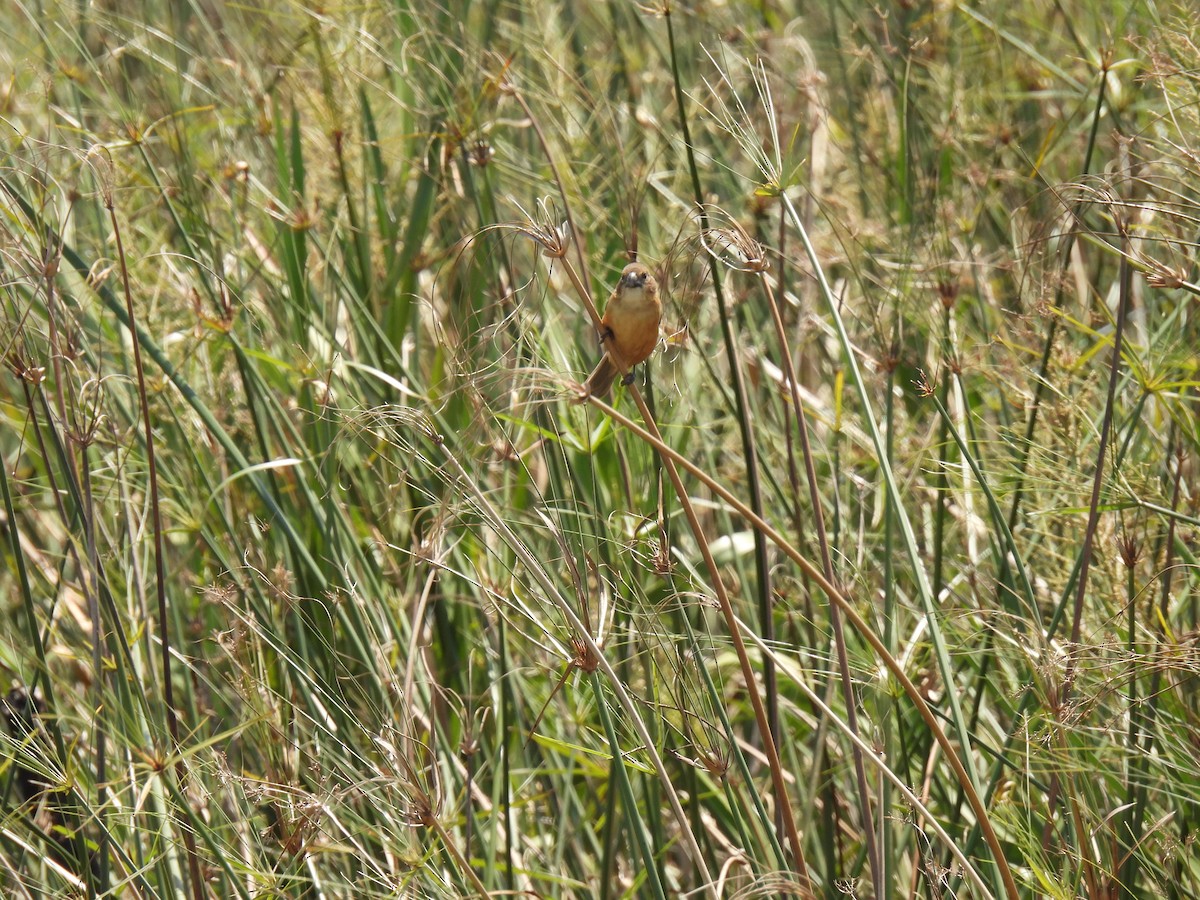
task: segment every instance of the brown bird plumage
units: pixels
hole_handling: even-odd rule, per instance
[[[625,384],[631,379],[631,369],[650,357],[658,342],[661,317],[661,307],[656,280],[646,267],[639,263],[631,263],[624,269],[616,287],[608,300],[601,323],[601,336],[606,352],[583,386],[586,395],[602,396],[608,392],[621,369],[614,356],[630,371]]]

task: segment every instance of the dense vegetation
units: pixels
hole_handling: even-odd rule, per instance
[[[6,897],[1200,897],[1197,513],[1200,181],[1200,26],[1189,5],[1031,0],[1002,4],[927,2],[584,3],[579,0],[419,3],[21,0],[0,10],[0,433],[4,719],[0,734],[0,884]],[[613,398],[581,398],[577,386],[599,355],[595,318],[623,266],[635,256],[656,271],[665,303],[662,347]]]

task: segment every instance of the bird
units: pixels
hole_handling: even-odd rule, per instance
[[[662,309],[656,280],[647,267],[635,261],[626,266],[607,303],[601,323],[600,337],[605,353],[584,384],[584,396],[602,396],[608,393],[623,364],[626,373],[623,384],[632,383],[632,368],[646,360],[652,353],[658,342]]]

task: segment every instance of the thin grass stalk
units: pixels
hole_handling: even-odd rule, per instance
[[[1052,73],[1072,90],[1081,91],[1084,85],[1076,80],[1060,65],[1039,51],[1029,42],[1021,38],[1013,32],[1002,28],[994,21],[989,19],[971,5],[958,8],[961,12],[993,32],[996,36],[1039,63],[1048,71]]]
[[[823,713],[825,720],[834,723],[858,749],[861,757],[870,761],[875,769],[898,791],[942,841],[951,855],[962,868],[963,873],[974,883],[984,897],[995,896],[969,859],[958,846],[958,842],[947,833],[934,815],[911,790],[905,780],[898,776],[881,756],[827,705],[793,668],[786,658],[781,657],[739,619],[739,626],[763,653],[775,656],[780,670],[806,697],[817,708]]]
[[[1049,622],[1046,626],[1046,641],[1053,640],[1072,603],[1072,596],[1076,589],[1082,566],[1083,557],[1082,550],[1076,556],[1071,573],[1069,574]],[[1117,471],[1121,470],[1129,444],[1127,440],[1118,450],[1113,461],[1113,469]],[[1134,411],[1128,418],[1130,430],[1138,419],[1147,395],[1142,394]],[[1141,506],[1147,510],[1171,517],[1171,511],[1156,505],[1142,503]],[[1188,522],[1187,517],[1180,517],[1180,521],[1200,525],[1200,522]]]
[[[106,807],[108,783],[107,764],[107,728],[103,713],[108,707],[105,695],[105,686],[108,681],[105,672],[105,653],[108,638],[100,608],[98,580],[100,565],[95,530],[95,508],[92,490],[88,440],[80,440],[80,486],[84,502],[80,517],[84,532],[87,566],[81,570],[81,583],[87,599],[88,613],[92,620],[93,707],[91,724],[93,732],[96,800],[93,815],[99,824],[97,846],[94,857],[99,863],[99,872],[91,866],[84,872],[91,893],[92,887],[92,874],[96,876],[95,888],[103,892],[107,890],[109,865],[104,838],[108,828]]]
[[[316,312],[317,295],[311,289],[307,275],[308,241],[306,230],[285,220],[278,222],[276,231],[279,236],[281,263],[286,275],[287,289],[281,292],[288,305],[295,313],[289,319],[298,324],[309,324]],[[306,202],[306,172],[300,140],[301,123],[298,109],[293,104],[289,123],[284,124],[281,103],[273,103],[273,132],[275,138],[276,179],[282,191],[287,191],[293,201],[302,204]]]
[[[1039,639],[1043,633],[1033,585],[1022,555],[1010,530],[989,483],[975,455],[953,422],[952,417],[940,397],[927,382],[922,382],[921,393],[933,402],[941,420],[943,433],[950,437],[967,463],[976,482],[984,496],[992,521],[1000,531],[1004,542],[1002,552],[1012,556],[1019,578],[1025,604],[1024,612],[1029,616]]]
[[[58,709],[54,686],[45,653],[45,647],[39,627],[28,572],[20,542],[19,522],[14,509],[7,464],[0,464],[0,493],[3,499],[9,544],[23,603],[30,644],[37,661],[37,667],[27,691],[32,699],[40,686],[47,709],[53,713]],[[67,750],[59,724],[59,716],[51,714],[43,717],[43,723],[51,738],[55,754],[55,761],[61,771],[69,777],[71,757]],[[87,886],[90,896],[94,889],[91,883],[88,851],[83,830],[75,829],[70,839],[78,878]],[[69,791],[68,813],[80,822],[80,806],[74,795],[75,791]]]
[[[134,144],[145,167],[146,172],[154,186],[159,200],[165,209],[178,236],[183,242],[185,250],[184,258],[200,265],[203,256],[196,244],[186,222],[180,216],[175,200],[175,194],[164,183],[146,148],[145,139],[137,139]],[[200,278],[196,282],[207,295],[208,299],[215,307],[220,308],[219,298],[212,287],[212,280],[208,278]],[[78,254],[64,242],[62,246],[64,255],[73,267],[77,267]],[[109,291],[105,285],[97,290]],[[108,163],[107,157],[101,157]],[[85,277],[85,282],[90,280]]]
[[[177,713],[174,704],[170,632],[166,593],[165,552],[153,428],[139,343],[135,335],[131,342],[135,371],[135,382],[142,414],[146,453],[155,563],[155,585],[161,654],[160,663],[162,672],[164,712],[173,749],[181,747],[181,737]],[[136,322],[131,287],[120,228],[110,185],[103,188],[103,199],[114,235],[118,263],[130,327]],[[204,885],[194,835],[185,826],[183,834],[188,863],[190,887],[194,900],[204,900]],[[186,797],[188,773],[181,757],[176,763],[174,772],[181,794]]]
[[[497,650],[500,697],[500,715],[497,724],[497,732],[501,758],[501,777],[503,794],[500,800],[502,827],[504,831],[504,885],[509,892],[516,891],[514,837],[514,825],[512,809],[512,773],[511,750],[514,738],[514,727],[516,723],[516,703],[509,680],[511,672],[508,662],[507,623],[502,615],[497,620]]]
[[[856,171],[852,183],[856,186],[859,211],[864,219],[868,219],[871,212],[870,198],[867,187],[870,182],[863,161],[867,158],[862,141],[862,129],[854,123],[848,129],[853,150],[852,156]],[[847,107],[852,108],[857,104],[851,93],[847,63],[847,54],[839,53],[834,56],[839,75],[839,83],[843,88]],[[831,29],[833,46],[842,46],[839,31],[839,9],[846,5],[845,0],[827,0],[827,14]],[[871,158],[871,171],[875,169],[877,162]],[[887,58],[881,54],[879,58]]]
[[[747,491],[752,509],[761,517],[764,510],[757,447],[738,347],[733,331],[733,323],[722,285],[720,264],[714,256],[709,254],[709,265],[733,396],[746,471]],[[664,5],[663,14],[666,24],[675,102],[693,191],[693,197],[701,235],[708,232],[709,222],[688,119],[680,73],[670,3]],[[766,541],[760,533],[754,532],[755,548],[756,588],[760,629],[767,641],[774,641],[775,632],[772,591]],[[780,740],[778,697],[774,665],[769,659],[763,658],[763,677],[767,721],[772,741],[777,746]],[[781,818],[776,825],[783,825]]]
[[[883,606],[883,640],[888,652],[894,655],[898,652],[897,617],[899,613],[896,594],[894,567],[894,520],[891,497],[885,495],[883,513],[883,539],[881,554],[884,561]],[[893,860],[902,856],[901,842],[884,812],[891,809],[892,784],[885,780],[880,786],[881,867],[885,872],[885,892],[881,897],[890,900],[897,894],[895,879],[886,877]],[[894,460],[895,426],[895,389],[898,335],[894,333],[886,367],[884,423],[885,435],[885,450],[889,463]],[[886,728],[884,734],[885,759],[899,761],[901,774],[908,784],[911,778],[903,733],[898,728]],[[882,692],[885,704],[885,714],[898,719],[898,713],[890,693]]]
[[[699,664],[697,668],[719,719],[739,774],[748,793],[759,822],[762,826],[769,821],[760,793],[754,789],[754,782],[746,755],[739,744],[721,694],[713,680],[708,667]],[[781,867],[786,867],[786,858],[777,833],[768,828],[764,828],[767,840]],[[693,625],[685,614],[681,618],[686,630],[691,651],[697,660],[701,659],[701,649]],[[747,846],[751,845],[747,823],[744,817],[738,816],[738,830]],[[731,810],[738,811],[739,805],[733,802],[730,780],[726,778],[723,782]]]
[[[932,488],[935,497],[933,551],[933,561],[931,577],[934,598],[940,598],[944,587],[943,572],[945,549],[945,527],[948,516],[947,499],[949,488],[948,468],[950,464],[948,435],[949,417],[943,417],[939,429],[937,440],[938,454],[937,467]],[[942,357],[945,364],[953,358],[951,331],[951,304],[943,303],[942,336]],[[949,404],[950,379],[943,379],[940,385],[939,410]]]
[[[608,414],[620,425],[638,436],[692,475],[731,506],[753,527],[762,529],[774,544],[792,560],[830,599],[840,607],[855,630],[870,644],[913,702],[964,788],[985,839],[996,860],[1006,896],[1013,900],[1018,896],[1012,874],[986,810],[964,764],[922,695],[902,667],[847,597],[824,577],[819,568],[793,547],[781,533],[766,521],[756,517],[745,503],[696,465],[612,407],[594,398],[589,401]]]
[[[1124,328],[1127,317],[1132,274],[1127,254],[1122,253],[1119,271],[1119,292],[1107,391],[1096,457],[1089,511],[1080,557],[1066,665],[1061,688],[1055,700],[1056,711],[1061,716],[1069,704],[1078,665],[1082,619],[1095,534],[1099,520],[1100,493],[1104,480],[1106,456],[1112,425],[1123,344]],[[1099,863],[1088,851],[1090,840],[1082,820],[1082,813],[1074,799],[1076,795],[1073,785],[1074,778],[1071,772],[1061,773],[1056,771],[1050,785],[1047,800],[1047,829],[1044,833],[1043,848],[1048,845],[1050,824],[1055,814],[1061,781],[1067,781],[1066,789],[1076,833],[1075,837],[1090,897],[1098,897]],[[1069,753],[1065,726],[1060,717],[1058,741],[1065,760]],[[1126,226],[1118,214],[1117,227],[1122,236],[1123,246],[1128,240]]]
[[[214,829],[194,811],[186,796],[179,790],[179,785],[167,777],[158,780],[164,787],[174,807],[182,811],[182,818],[178,826],[185,836],[193,835],[191,839],[194,843],[194,835],[198,835],[206,848],[213,866],[219,869],[225,877],[221,885],[227,890],[231,889],[243,900],[250,900],[251,895],[245,884],[236,876],[232,859],[228,849],[217,842]],[[170,767],[181,765],[185,754],[181,752],[166,760],[163,769],[164,776]],[[167,805],[167,799],[156,790],[151,793],[164,809]],[[164,884],[171,881],[164,879]],[[160,854],[161,859],[167,859]]]
[[[426,824],[437,834],[443,846],[454,862],[457,869],[462,872],[478,895],[484,900],[488,900],[492,896],[481,881],[468,860],[464,856],[451,836],[438,820],[436,816],[432,816]]]
[[[1035,680],[1030,682],[1025,688],[1012,720],[1014,724],[998,753],[992,768],[984,797],[989,804],[1000,786],[1005,769],[1011,767],[1008,761],[1011,749],[1024,730],[1027,717],[1034,704],[1044,698],[1043,683]],[[1082,566],[1082,553],[1076,555],[1072,570],[1068,575],[1062,592],[1048,623],[1045,627],[1045,641],[1048,646],[1052,643],[1065,615]],[[1143,502],[1140,507],[1165,516],[1168,520],[1200,525],[1166,508]],[[972,853],[982,833],[976,824],[967,839],[967,853]],[[1114,459],[1114,469],[1120,470],[1129,444],[1127,439],[1120,446]],[[1129,416],[1129,430],[1139,418],[1141,407],[1146,395],[1142,394],[1133,414]]]
[[[1138,683],[1140,662],[1137,652],[1138,604],[1137,574],[1136,567],[1140,556],[1138,540],[1131,534],[1125,534],[1120,541],[1119,550],[1121,559],[1126,571],[1125,592],[1127,673],[1125,698],[1127,722],[1125,749],[1125,790],[1126,800],[1125,809],[1113,819],[1112,827],[1113,841],[1113,880],[1117,881],[1117,875],[1125,870],[1127,860],[1137,846],[1132,839],[1132,822],[1135,804],[1133,800],[1134,789],[1133,778],[1137,768],[1138,737],[1140,721],[1144,714],[1139,707]],[[1121,893],[1129,891],[1127,886],[1118,882]],[[1153,607],[1153,596],[1149,604]]]
[[[1153,653],[1152,675],[1146,697],[1147,712],[1142,716],[1131,718],[1131,756],[1125,801],[1133,804],[1133,811],[1129,821],[1128,854],[1118,867],[1120,896],[1134,898],[1140,869],[1139,851],[1143,838],[1143,827],[1147,797],[1146,776],[1154,742],[1154,728],[1164,667],[1159,663],[1166,644],[1165,624],[1168,620],[1172,582],[1175,569],[1176,520],[1170,517],[1166,531],[1158,616],[1150,616],[1155,642]],[[1171,506],[1176,509],[1180,501],[1184,458],[1176,431],[1173,427],[1168,458],[1175,460]],[[1139,730],[1144,730],[1144,736],[1139,740]]]
[[[805,414],[801,402],[792,357],[777,300],[765,273],[759,273],[759,279],[765,292],[780,348],[780,359],[788,386],[803,458],[814,527],[823,573],[830,584],[837,584],[825,529],[823,508]],[[852,755],[858,792],[858,807],[863,826],[863,835],[876,898],[882,898],[885,893],[886,882],[877,844],[875,820],[870,805],[871,798],[861,751],[857,742],[852,742]],[[858,701],[850,671],[841,616],[835,603],[829,606],[830,624],[834,636],[839,675],[849,728],[856,735],[860,734],[857,712]]]
[[[60,433],[49,423],[46,428],[53,439],[49,446],[39,422],[38,409],[40,403],[45,422],[53,423],[54,417],[44,390],[39,390],[35,397],[27,378],[24,385],[26,403],[50,487],[55,496],[55,507],[70,536],[91,504],[85,498],[83,488],[76,480],[74,458],[66,452]],[[144,717],[150,715],[149,702],[145,691],[129,691],[127,686],[134,680],[127,674],[135,668],[132,645],[123,632],[120,616],[104,575],[95,560],[85,562],[80,555],[77,541],[71,539],[66,542],[66,552],[81,573],[90,570],[94,583],[81,582],[85,591],[92,589],[99,602],[99,615],[108,617],[114,631],[113,646],[118,653],[109,662],[115,666],[115,675],[111,678],[121,698],[137,704],[137,712]],[[51,464],[51,448],[64,475],[63,485],[60,489]],[[49,621],[42,643],[50,636],[54,623]],[[71,507],[68,513],[64,497],[70,497]],[[92,439],[76,434],[81,441]],[[87,530],[91,525],[79,525]]]
[[[607,793],[605,811],[603,842],[603,852],[599,871],[602,877],[600,888],[600,900],[610,900],[612,890],[618,879],[616,843],[619,829],[617,822],[617,792],[610,789]],[[617,754],[613,754],[610,765],[610,781],[615,780],[611,770],[624,764]]]
[[[897,146],[894,158],[894,174],[897,198],[900,209],[896,220],[899,225],[911,227],[913,223],[913,212],[915,201],[915,188],[912,172],[914,166],[912,158],[912,140],[910,130],[910,121],[912,102],[910,95],[912,75],[912,54],[903,54],[903,74],[897,77],[898,87],[898,107],[896,117],[897,132],[896,141]]]
[[[813,758],[808,788],[809,796],[821,798],[821,818],[817,830],[820,849],[827,872],[838,873],[843,867],[843,850],[845,837],[839,817],[840,803],[836,780],[833,776],[834,761],[828,736],[832,726],[825,716],[821,716],[811,739],[813,750]],[[830,703],[838,687],[832,678],[825,681],[825,701]]]
[[[538,558],[508,525],[487,496],[469,476],[442,437],[425,426],[421,426],[424,433],[441,451],[457,484],[473,499],[476,507],[488,524],[504,541],[517,558],[522,562],[565,618],[575,634],[582,640],[605,674],[614,693],[643,744],[643,750],[650,759],[663,787],[673,814],[680,827],[681,840],[710,895],[716,899],[706,861],[688,827],[688,820],[669,776],[635,705],[603,651],[596,642],[589,628],[546,575]]]
[[[1036,638],[1043,645],[1043,628],[1032,584],[1025,562],[988,481],[984,474],[977,455],[959,431],[943,401],[946,391],[935,392],[925,381],[922,372],[922,380],[918,383],[921,393],[932,400],[940,418],[942,439],[952,438],[985,498],[991,520],[1003,539],[1003,546],[993,544],[995,554],[1001,563],[1002,574],[998,590],[1005,591],[1010,556],[1019,575],[1024,605],[1021,611],[1033,625]],[[995,631],[989,629],[980,674],[977,680],[979,686],[968,725],[973,734],[977,726],[983,703],[983,692],[987,682],[986,673],[991,663]],[[1033,697],[1036,689],[1043,685],[1035,668],[1031,673],[1028,696]],[[959,822],[963,798],[961,788],[953,806],[952,822]],[[960,398],[966,403],[966,388],[961,382],[961,375],[956,368],[955,373]],[[989,783],[984,802],[990,803],[995,781]],[[997,772],[1004,762],[1004,752],[997,759]],[[975,841],[968,841],[968,850],[973,847]],[[952,379],[945,379],[945,384],[949,384]]]
[[[64,354],[63,342],[59,332],[59,319],[60,313],[57,286],[57,276],[61,263],[61,245],[51,240],[45,240],[42,245],[43,249],[41,262],[46,300],[48,342],[51,349],[50,362],[54,375],[53,381],[55,406],[60,422],[67,422],[67,417],[63,392],[64,378],[62,367],[62,361]],[[63,225],[69,224],[75,206],[73,199],[62,221]]]
[[[964,750],[962,759],[971,784],[971,791],[977,799],[981,784],[971,748],[971,740],[961,708],[953,668],[938,619],[937,610],[911,522],[904,508],[898,485],[889,463],[864,380],[859,369],[856,356],[839,309],[839,304],[828,283],[815,248],[786,191],[779,194],[790,219],[797,230],[840,341],[845,362],[858,393],[863,417],[866,422],[887,491],[892,501],[922,605],[930,637],[950,708],[951,718],[959,741]],[[1006,891],[1015,894],[1016,888],[1005,860],[1001,854],[995,861]]]
[[[1128,311],[1132,272],[1128,259],[1122,254],[1119,273],[1119,295],[1110,365],[1108,386],[1097,451],[1088,518],[1081,553],[1081,568],[1077,582],[1070,637],[1070,647],[1061,700],[1064,704],[1070,695],[1078,663],[1080,635],[1094,540],[1099,520],[1100,495],[1104,480],[1106,457],[1114,412],[1117,385],[1120,375],[1120,361],[1124,349],[1123,338]],[[1124,224],[1119,222],[1118,226],[1123,236],[1123,241],[1128,241]]]
[[[800,481],[793,427],[791,423],[792,409],[784,405],[783,423],[789,494],[785,500],[791,508],[797,544],[803,545],[804,523],[802,511]],[[786,247],[787,221],[781,216],[778,225],[778,230],[772,255],[776,262],[776,281],[779,296],[787,296],[789,267],[787,263]],[[797,315],[795,359],[788,357],[788,367],[785,372],[790,371],[794,392],[798,394],[795,371],[806,361],[802,344],[803,338],[799,328],[802,318]],[[806,214],[810,214],[810,209],[806,209]]]
[[[777,799],[777,804],[793,855],[793,863],[807,897],[812,895],[812,885],[787,791],[777,746],[773,738],[765,707],[757,689],[757,682],[745,646],[736,627],[731,603],[701,524],[673,461],[673,455],[666,455],[659,452],[702,556],[716,598],[726,622],[730,638],[738,658],[747,693],[754,712]],[[638,407],[655,449],[666,446],[647,405],[635,385],[631,385],[630,394]],[[610,415],[616,411],[592,395],[587,400]]]
[[[1049,369],[1059,321],[1058,317],[1051,317],[1034,383],[1034,393],[1022,442],[1019,446],[1017,462],[1017,476],[1008,518],[1009,531],[1015,531],[1025,488],[1025,477],[1041,408],[1049,385]],[[1086,177],[1090,171],[1105,100],[1108,73],[1105,67],[1100,74],[1096,101],[1080,177]],[[1076,229],[1070,229],[1065,237],[1061,264],[1055,293],[1054,308],[1060,308],[1066,288],[1076,234]],[[1078,223],[1082,199],[1072,207],[1071,218]]]
[[[576,225],[567,196],[565,185],[560,173],[555,156],[551,153],[548,141],[538,119],[533,113],[521,91],[509,84],[505,86],[523,109],[530,122],[551,172],[564,208],[564,213],[572,242],[579,262],[579,271],[583,273],[583,282],[590,285],[591,281],[586,254],[581,231]],[[599,331],[599,316],[594,316],[595,322]],[[588,291],[586,295],[590,298],[592,292]]]
[[[639,779],[642,783],[642,795],[645,799],[646,809],[652,812],[642,826],[648,831],[652,847],[665,847],[670,843],[664,828],[664,818],[653,811],[662,809],[662,802],[655,779],[649,773],[639,773]],[[641,642],[631,620],[626,625],[628,632],[628,642],[635,650],[621,662],[625,663],[640,656],[643,662],[642,678],[626,679],[627,683],[632,682],[646,685],[648,696],[657,696],[662,688],[656,681],[656,672],[647,652],[639,653],[636,646]],[[648,719],[647,724],[657,745],[664,745],[660,717],[655,716]],[[654,874],[660,885],[665,881],[665,873],[660,870],[662,861],[653,857],[649,860],[654,866]],[[689,791],[689,795],[694,797],[696,793]],[[695,812],[695,803],[691,809]],[[630,778],[627,771],[625,777]]]
[[[645,867],[645,873],[653,896],[658,900],[665,900],[666,896],[659,871],[659,862],[651,851],[645,822],[639,814],[636,801],[625,765],[620,743],[607,707],[607,701],[602,688],[603,684],[597,672],[589,672],[589,682],[593,690],[598,713],[612,752],[613,764],[612,769],[616,774],[617,784],[626,808],[626,823]],[[654,816],[654,807],[649,807],[649,814]]]
[[[22,378],[27,410],[54,502],[56,511],[67,532],[72,534],[83,506],[74,473],[74,458],[64,450],[62,436],[53,426],[54,418],[45,390],[39,386],[35,397],[30,380],[35,374],[26,369],[17,375]],[[48,708],[53,709],[53,685],[44,655],[44,638],[39,630],[32,644],[38,664],[30,689],[35,694],[41,683]],[[19,584],[23,599],[31,599],[23,554],[14,551]],[[68,541],[66,549],[74,565],[81,571],[85,568],[75,541]],[[47,444],[43,428],[39,423],[38,404],[43,410],[46,423],[45,430],[49,432],[53,440],[53,457]],[[60,488],[52,462],[55,457],[64,472],[64,485]],[[57,717],[51,716],[46,726],[57,732]],[[15,522],[12,511],[6,508],[8,522]],[[72,502],[71,512],[67,508],[64,497],[70,497]],[[28,622],[33,629],[37,627],[36,616]],[[48,622],[45,637],[49,637],[52,622]],[[31,605],[26,611],[34,610]]]
[[[980,445],[974,426],[974,414],[970,406],[968,386],[964,381],[960,364],[947,358],[958,389],[957,397],[964,407],[962,420],[967,432],[966,436],[955,434],[960,450],[964,446],[971,446],[971,453],[963,455],[985,494],[994,527],[988,534],[992,555],[997,562],[995,590],[998,607],[1010,610],[1015,621],[1037,623],[1037,637],[1041,641],[1044,633],[1040,613],[1034,603],[1021,555],[1017,550],[1011,528],[997,510],[996,499],[987,483],[977,474],[984,470],[978,449]],[[982,649],[977,655],[981,661],[975,678],[977,689],[969,692],[973,697],[968,726],[976,734],[983,711],[987,687],[990,682],[991,669],[996,659],[996,629],[988,628]],[[1028,615],[1023,616],[1021,608],[1012,602],[1018,596],[1009,556],[1021,569],[1026,588],[1024,594]],[[963,797],[960,791],[953,804],[952,824],[960,822],[963,806]],[[984,800],[990,804],[994,785],[990,781]],[[1030,681],[1029,696],[1033,696],[1033,689],[1041,687],[1041,683],[1035,679]],[[1000,545],[995,538],[996,531],[1004,537],[1007,547]],[[973,827],[971,847],[977,842],[978,830]],[[1004,765],[1004,753],[997,754],[997,766]],[[953,418],[944,415],[942,420],[953,426]]]
[[[372,270],[368,228],[360,219],[360,214],[353,196],[345,152],[346,129],[341,116],[341,104],[336,98],[330,66],[327,59],[319,25],[315,19],[310,26],[310,38],[316,51],[323,95],[330,115],[334,121],[330,137],[333,147],[334,167],[349,225],[349,240],[353,251],[345,256],[351,264],[349,271],[356,294],[371,308],[372,304]]]

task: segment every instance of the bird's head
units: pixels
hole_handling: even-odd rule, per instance
[[[619,284],[622,289],[640,289],[655,290],[657,286],[655,280],[647,268],[642,263],[631,263],[624,268]]]

